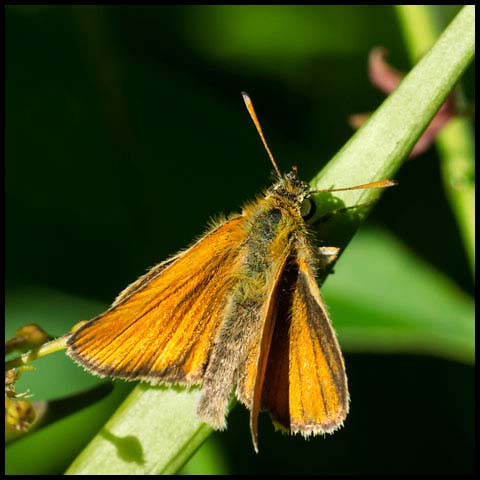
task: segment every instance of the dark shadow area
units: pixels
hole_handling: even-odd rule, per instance
[[[145,461],[141,444],[135,436],[131,435],[121,437],[113,434],[104,428],[98,433],[104,438],[112,443],[115,447],[120,458],[126,462],[133,462],[140,465],[144,465]]]
[[[351,409],[343,428],[332,435],[320,436],[306,440],[299,436],[291,437],[274,430],[268,414],[261,413],[259,425],[259,455],[254,454],[248,428],[248,411],[238,404],[228,418],[229,428],[227,432],[218,434],[233,471],[240,474],[299,474],[303,473],[332,474],[409,474],[472,473],[474,464],[474,372],[472,368],[446,361],[427,357],[399,355],[346,355],[346,363],[351,399]]]

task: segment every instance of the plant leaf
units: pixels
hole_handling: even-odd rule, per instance
[[[378,229],[360,230],[343,258],[322,290],[343,349],[347,351],[433,354],[473,365],[475,349],[474,308],[473,300],[442,274],[418,258],[397,240],[385,231]]]

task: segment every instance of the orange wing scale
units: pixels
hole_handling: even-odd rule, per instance
[[[221,321],[221,313],[224,306],[226,294],[235,280],[231,274],[231,264],[235,261],[244,233],[242,229],[243,217],[239,216],[226,221],[204,237],[188,250],[158,265],[121,293],[111,308],[73,333],[68,342],[68,353],[90,371],[102,376],[114,376],[131,380],[144,380],[191,385],[199,383],[209,356],[213,341]]]
[[[331,326],[308,258],[304,258],[305,249],[297,250],[295,279],[290,278],[290,293],[280,300],[277,319],[271,345],[263,392],[263,408],[268,410],[278,425],[294,433],[300,433],[305,436],[332,432],[341,426],[348,412],[348,391],[343,359],[333,330]]]

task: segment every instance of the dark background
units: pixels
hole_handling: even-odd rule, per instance
[[[122,288],[155,263],[189,244],[214,214],[232,212],[270,183],[270,166],[239,95],[243,89],[250,93],[281,171],[298,164],[301,177],[308,181],[353,134],[346,120],[349,114],[374,110],[385,96],[368,83],[367,52],[377,44],[389,48],[389,61],[404,72],[411,68],[395,13],[391,7],[322,6],[300,7],[31,7],[19,6],[6,8],[6,273],[7,293],[37,285],[108,304]],[[274,434],[267,416],[261,420],[261,457],[251,454],[246,410],[239,406],[231,416],[229,431],[217,435],[231,473],[256,472],[352,473],[407,472],[471,472],[473,468],[473,368],[446,360],[405,355],[345,354],[353,398],[348,426],[334,435],[307,442]],[[471,277],[456,225],[442,190],[437,152],[433,149],[417,159],[405,163],[397,177],[401,187],[378,203],[367,222],[387,228],[425,260],[454,280],[466,293],[474,293]],[[468,100],[473,98],[473,68],[468,69],[464,82]],[[443,8],[440,13],[450,19],[456,8]]]

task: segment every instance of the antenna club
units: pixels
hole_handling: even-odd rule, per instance
[[[249,95],[245,92],[241,92],[244,102],[255,126],[260,137],[269,157],[274,168],[279,178],[281,177],[281,173],[268,146],[255,111],[254,107]]]
[[[247,93],[242,91],[241,93],[245,104],[250,114],[253,109],[253,104],[250,97]]]

